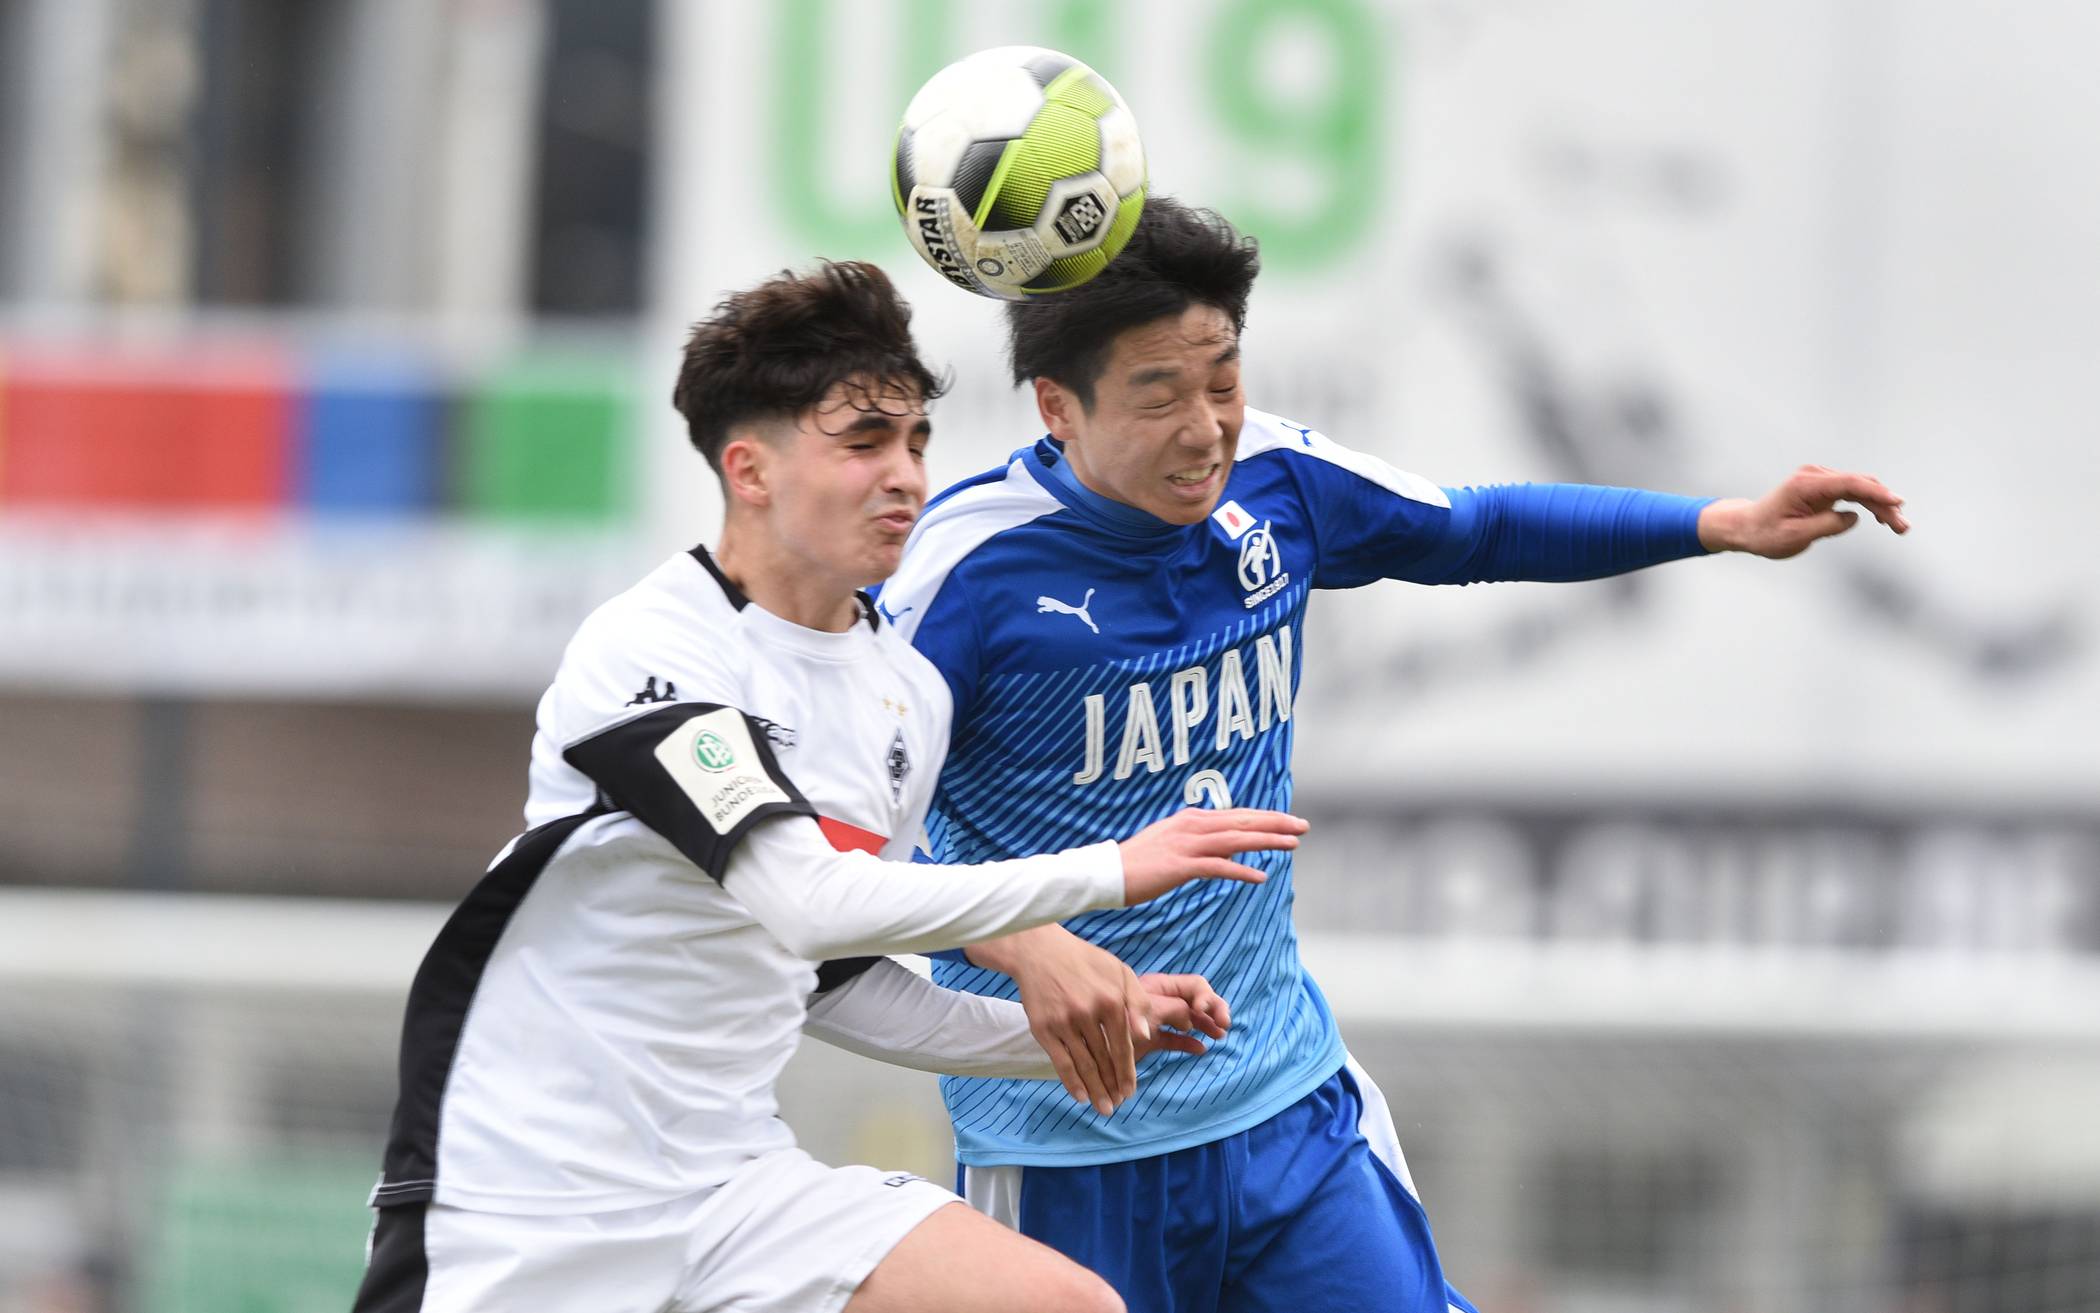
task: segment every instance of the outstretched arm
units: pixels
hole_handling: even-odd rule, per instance
[[[1777,559],[1797,554],[1818,539],[1842,532],[1856,522],[1856,513],[1836,510],[1838,502],[1857,503],[1898,534],[1908,530],[1901,499],[1872,476],[1804,465],[1772,492],[1755,501],[1702,499],[1634,489],[1574,484],[1525,484],[1445,489],[1312,431],[1290,428],[1293,440],[1282,444],[1316,535],[1318,587],[1351,589],[1384,577],[1434,585],[1514,580],[1557,582],[1602,578],[1708,552],[1739,550]]]
[[[1708,552],[1739,550],[1774,559],[1797,555],[1816,540],[1843,532],[1858,520],[1857,512],[1834,509],[1839,501],[1858,503],[1898,534],[1908,530],[1899,499],[1872,476],[1807,465],[1758,500],[1703,500],[1641,490],[1583,485],[1507,485],[1447,490],[1452,515],[1440,545],[1396,574],[1423,583],[1466,583],[1514,580],[1561,582],[1605,577]]]
[[[1195,878],[1219,878],[1259,884],[1265,875],[1232,859],[1233,854],[1294,848],[1307,825],[1295,816],[1253,809],[1211,810],[1186,807],[1119,843],[1106,842],[1049,854],[976,865],[935,865],[883,860],[867,852],[836,852],[813,823],[798,817],[773,818],[755,827],[730,857],[722,882],[781,943],[800,956],[820,960],[865,954],[916,953],[999,936],[1099,909],[1125,906],[1158,897]]]
[[[811,959],[926,950],[998,936],[1095,910],[1148,901],[1199,877],[1261,882],[1262,872],[1232,860],[1234,854],[1293,848],[1306,824],[1293,816],[1255,809],[1183,809],[1122,841],[975,867],[886,862],[866,852],[837,852],[822,835],[812,807],[774,759],[754,721],[732,706],[680,703],[615,722],[567,746],[563,757],[597,783],[604,807],[627,811],[670,843],[703,874],[723,883],[789,950]]]

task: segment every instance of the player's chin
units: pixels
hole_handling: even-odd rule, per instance
[[[860,585],[865,586],[880,582],[894,574],[901,561],[906,535],[878,530],[865,545],[861,554]]]
[[[1182,493],[1178,490],[1168,495],[1153,498],[1153,504],[1144,508],[1162,520],[1177,525],[1192,525],[1204,521],[1215,509],[1222,491],[1222,479],[1213,476],[1202,490],[1191,493]]]

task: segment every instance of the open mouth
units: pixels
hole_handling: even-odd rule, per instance
[[[1169,475],[1168,481],[1178,487],[1192,489],[1201,487],[1208,483],[1220,468],[1220,464],[1215,462],[1203,467]]]

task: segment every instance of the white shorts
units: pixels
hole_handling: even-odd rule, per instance
[[[862,1166],[831,1168],[792,1147],[754,1159],[720,1187],[664,1203],[607,1213],[542,1216],[486,1212],[433,1203],[380,1209],[368,1269],[353,1313],[489,1313],[493,1310],[529,1309],[536,1313],[697,1313],[703,1311],[829,1313],[840,1308],[887,1253],[934,1210],[959,1199],[920,1177]]]

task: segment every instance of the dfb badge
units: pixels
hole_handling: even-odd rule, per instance
[[[900,803],[903,786],[911,768],[911,764],[902,732],[898,730],[895,734],[885,759],[893,796],[893,803]]]

